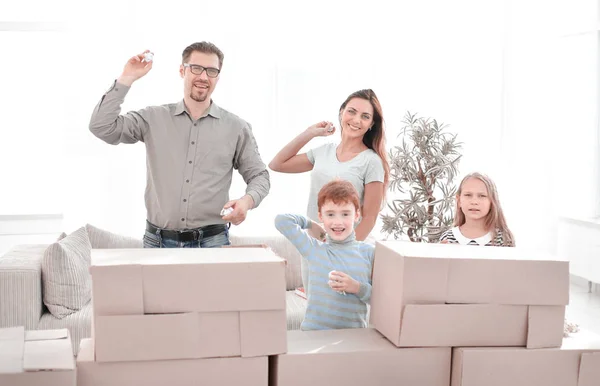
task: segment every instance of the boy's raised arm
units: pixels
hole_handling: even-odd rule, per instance
[[[310,257],[310,251],[318,245],[319,241],[309,235],[306,230],[311,229],[314,225],[319,226],[315,223],[304,216],[289,214],[281,214],[276,216],[275,221],[275,228],[292,243],[304,257]]]

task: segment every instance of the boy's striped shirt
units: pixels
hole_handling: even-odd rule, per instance
[[[301,330],[313,330],[355,328],[362,328],[367,327],[367,305],[370,299],[371,291],[371,277],[374,254],[374,246],[362,242],[356,241],[354,231],[346,240],[339,242],[328,238],[327,243],[317,240],[310,236],[305,230],[311,228],[311,221],[303,216],[288,214],[277,215],[275,222],[275,226],[285,237],[289,239],[308,262],[309,280],[307,291],[307,308],[304,320],[301,325]],[[358,294],[339,294],[328,285],[329,273],[334,270],[344,272],[360,283],[360,289]]]

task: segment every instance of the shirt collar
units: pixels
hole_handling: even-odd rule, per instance
[[[179,115],[186,111],[185,105],[183,100],[182,100],[178,102],[176,106],[173,114],[175,115]]]
[[[207,115],[211,115],[212,117],[220,119],[221,117],[221,110],[219,106],[211,100],[211,104],[208,110]],[[183,98],[182,100],[178,102],[173,113],[175,115],[179,115],[185,112],[187,112],[187,108],[186,107]]]
[[[468,245],[470,241],[474,241],[480,246],[484,246],[491,241],[491,233],[488,233],[478,238],[472,239],[465,237],[460,231],[459,227],[454,227],[452,230],[454,236],[457,241],[462,245]]]
[[[221,111],[220,107],[218,107],[215,102],[211,100],[211,104],[210,106],[207,114],[210,115],[215,118],[220,119],[221,117]]]
[[[327,242],[330,244],[334,245],[338,245],[342,246],[347,245],[356,241],[356,236],[354,230],[353,230],[348,237],[343,240],[335,240],[330,237],[328,233],[326,236]]]

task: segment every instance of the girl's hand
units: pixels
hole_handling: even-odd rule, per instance
[[[328,284],[334,291],[355,294],[359,292],[360,287],[360,283],[354,279],[350,276],[342,272],[338,271],[331,271],[329,274],[329,280]]]
[[[305,130],[310,133],[312,137],[317,137],[322,136],[324,137],[329,136],[335,133],[336,129],[333,123],[327,121],[323,121],[310,126]]]

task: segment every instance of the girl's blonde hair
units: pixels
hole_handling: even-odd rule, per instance
[[[465,176],[460,183],[456,198],[454,226],[460,226],[466,223],[465,216],[460,207],[459,198],[462,192],[463,185],[468,179],[475,178],[483,182],[487,189],[491,205],[490,206],[490,210],[485,219],[485,225],[487,230],[492,232],[492,240],[494,243],[499,229],[502,233],[504,245],[514,247],[515,245],[514,237],[507,225],[506,220],[501,207],[496,186],[492,180],[487,176],[476,171]]]

